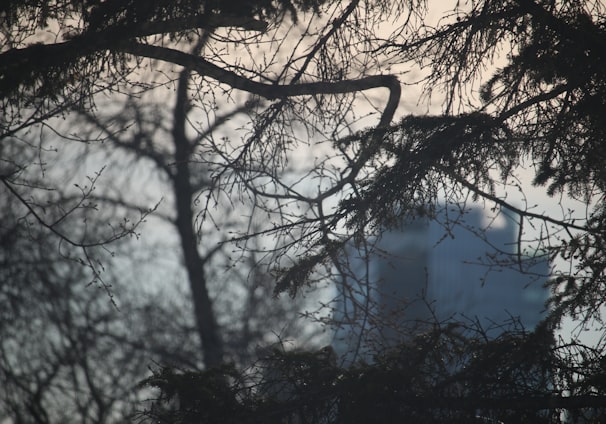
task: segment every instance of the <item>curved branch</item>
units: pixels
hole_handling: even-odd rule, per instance
[[[270,100],[282,98],[309,95],[332,94],[340,94],[356,92],[383,87],[389,89],[390,93],[387,103],[378,126],[383,127],[389,125],[394,115],[398,105],[401,93],[401,88],[398,78],[394,75],[375,75],[353,80],[344,80],[332,82],[315,82],[286,85],[261,83],[247,78],[222,68],[200,57],[185,53],[179,50],[133,42],[126,42],[121,45],[120,50],[135,55],[155,59],[180,65],[193,70],[203,76],[207,76],[236,89],[255,94]]]
[[[340,191],[345,185],[353,183],[358,173],[366,162],[378,149],[385,130],[390,124],[398,107],[401,95],[401,87],[398,78],[394,75],[375,75],[353,80],[345,80],[330,82],[314,82],[284,85],[263,83],[252,80],[220,67],[200,57],[185,53],[174,49],[143,44],[135,42],[123,43],[121,48],[124,52],[180,65],[192,70],[203,76],[207,76],[236,89],[248,92],[271,100],[275,99],[308,95],[333,94],[342,94],[363,91],[382,87],[389,89],[389,96],[376,129],[372,135],[370,142],[361,153],[357,161],[353,164],[351,172],[343,178],[341,182],[319,196],[315,201],[320,201]]]

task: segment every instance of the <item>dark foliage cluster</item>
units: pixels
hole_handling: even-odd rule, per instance
[[[276,349],[250,370],[238,373],[232,366],[195,373],[166,368],[159,369],[144,383],[160,390],[160,396],[152,408],[141,415],[142,422],[147,419],[178,423],[284,423],[291,422],[314,423],[397,423],[413,421],[423,423],[474,422],[527,422],[546,423],[559,422],[564,409],[578,417],[589,416],[594,420],[604,419],[604,397],[598,394],[601,383],[577,394],[577,399],[553,396],[553,386],[569,366],[555,348],[553,336],[543,328],[533,333],[510,331],[488,342],[478,333],[473,334],[459,325],[449,325],[416,336],[410,340],[377,355],[372,363],[359,363],[347,368],[337,366],[324,351],[286,352]]]
[[[451,22],[435,28],[424,28],[402,43],[386,42],[383,48],[402,60],[416,61],[430,70],[426,90],[433,92],[441,88],[445,93],[445,114],[429,116],[410,115],[386,129],[373,128],[338,141],[339,147],[357,149],[367,165],[375,170],[371,178],[360,178],[350,195],[342,199],[330,222],[344,222],[352,232],[350,237],[318,240],[314,254],[306,255],[304,261],[306,272],[334,256],[338,239],[344,246],[360,235],[383,231],[416,214],[431,214],[440,192],[456,196],[466,192],[475,200],[494,202],[496,207],[514,213],[521,224],[541,222],[565,232],[539,247],[555,258],[562,258],[569,262],[579,259],[572,276],[580,284],[563,298],[558,295],[561,287],[554,281],[554,322],[569,313],[587,320],[599,317],[599,304],[590,300],[604,299],[606,283],[600,246],[604,237],[602,197],[606,186],[604,167],[606,156],[603,111],[606,103],[604,54],[606,43],[606,18],[602,7],[581,2],[519,1],[492,1],[472,2],[469,13],[459,13]],[[548,196],[566,196],[588,202],[588,221],[580,225],[569,219],[554,219],[548,215],[518,208],[497,193],[497,184],[511,184],[514,168],[524,166],[534,173],[533,184],[544,188]],[[477,85],[482,103],[472,106],[462,103],[466,85]],[[285,273],[279,288],[295,292],[294,286],[305,283]],[[495,68],[488,78],[481,79],[483,67]],[[360,162],[351,165],[352,177],[358,173]],[[490,62],[497,57],[503,62],[499,67]],[[370,148],[375,149],[369,159],[363,156]]]

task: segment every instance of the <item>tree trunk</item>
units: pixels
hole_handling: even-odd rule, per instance
[[[194,191],[191,185],[189,164],[192,146],[185,133],[186,117],[189,106],[187,95],[187,88],[189,77],[189,70],[183,70],[180,76],[174,113],[173,141],[175,148],[176,171],[173,175],[173,181],[177,215],[175,223],[179,233],[184,260],[186,266],[192,297],[197,329],[201,341],[205,366],[209,368],[222,364],[224,349],[212,303],[209,295],[204,267],[205,263],[198,250],[198,242],[194,222],[194,213],[192,209],[192,202]]]

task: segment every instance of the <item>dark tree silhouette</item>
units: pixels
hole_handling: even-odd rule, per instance
[[[513,266],[520,265],[526,244],[554,262],[551,308],[545,327],[553,330],[568,316],[599,325],[606,292],[604,247],[605,207],[604,137],[606,13],[600,1],[476,0],[454,5],[438,17],[425,1],[256,1],[240,7],[238,2],[154,1],[122,1],[6,2],[1,12],[3,45],[0,55],[0,92],[4,114],[0,137],[3,143],[25,140],[32,147],[32,131],[59,129],[58,118],[86,115],[93,123],[100,115],[97,103],[127,94],[135,101],[161,88],[174,89],[172,144],[148,157],[167,167],[175,191],[176,219],[195,300],[197,324],[208,367],[218,365],[224,358],[224,350],[203,267],[194,231],[213,223],[213,207],[225,197],[250,207],[245,214],[251,224],[230,234],[232,245],[243,249],[255,234],[274,238],[279,248],[268,249],[276,275],[276,293],[300,294],[305,287],[326,281],[327,273],[350,274],[342,255],[348,246],[362,247],[366,239],[417,215],[432,216],[439,201],[475,200],[515,216],[519,223],[518,250],[507,258]],[[30,192],[36,188],[15,177],[24,166],[15,167],[9,151],[3,151],[1,179],[9,195],[19,200],[35,220],[65,242],[80,248],[93,273],[97,262],[86,251],[133,233],[135,227],[127,225],[108,237],[96,231],[94,240],[69,238],[62,229],[69,217],[48,222]],[[603,336],[591,355],[569,356],[580,367],[546,394],[545,405],[595,406],[591,397],[600,391],[604,344]],[[535,209],[530,201],[520,208],[508,196],[531,185],[544,188],[545,196],[569,196],[583,208],[582,213],[567,210],[563,199],[559,211]],[[204,186],[195,198],[189,163],[194,150],[204,167]],[[78,132],[57,133],[58,139],[83,139]],[[570,346],[557,340],[551,350],[563,352]],[[196,113],[213,110],[206,124]],[[520,169],[531,176],[526,183],[518,180]],[[408,106],[419,98],[426,110]],[[147,140],[132,138],[132,146],[145,144]],[[430,100],[442,104],[442,109],[429,106]]]

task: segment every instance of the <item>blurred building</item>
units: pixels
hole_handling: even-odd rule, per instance
[[[419,218],[383,235],[367,255],[353,249],[349,259],[352,274],[344,284],[337,284],[339,300],[334,316],[342,324],[336,329],[334,346],[343,359],[368,359],[373,345],[383,346],[398,342],[435,322],[460,321],[481,328],[491,338],[514,325],[531,331],[544,316],[548,291],[543,285],[549,274],[549,264],[544,256],[531,255],[525,252],[518,255],[518,226],[516,222],[503,216],[500,221],[487,223],[483,211],[479,209],[472,209],[463,214],[453,211],[450,218],[445,209],[433,220]]]

